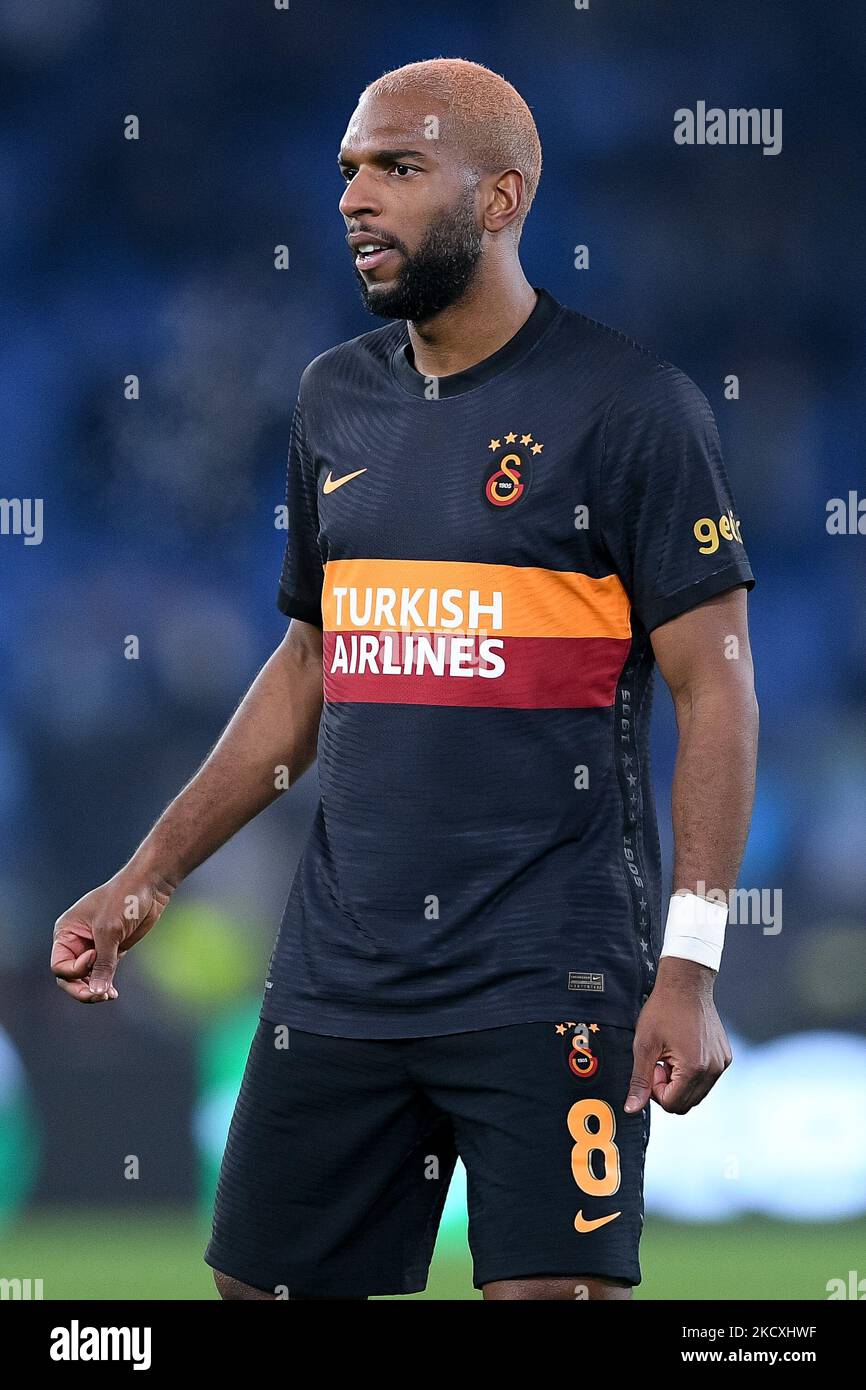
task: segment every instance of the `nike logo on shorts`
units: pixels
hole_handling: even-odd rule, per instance
[[[621,1212],[617,1212],[592,1220],[584,1218],[581,1210],[577,1214],[574,1221],[575,1230],[581,1233],[587,1233],[595,1230],[611,1222],[621,1215]]]

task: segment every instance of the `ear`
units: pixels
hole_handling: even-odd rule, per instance
[[[491,175],[482,181],[483,200],[482,206],[483,229],[493,232],[499,232],[512,223],[523,206],[524,192],[524,177],[520,170],[510,169],[500,173]]]

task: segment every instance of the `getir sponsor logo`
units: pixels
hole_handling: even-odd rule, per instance
[[[742,538],[739,520],[729,508],[717,521],[710,517],[702,517],[694,524],[693,533],[699,544],[699,549],[702,554],[713,554],[719,549],[720,538],[729,541],[734,540],[742,544]]]
[[[329,702],[359,701],[496,706],[522,708],[595,706],[612,703],[615,684],[630,643],[629,603],[615,574],[598,579],[579,573],[528,567],[445,561],[356,559],[331,561],[326,565],[322,601],[326,698]]]

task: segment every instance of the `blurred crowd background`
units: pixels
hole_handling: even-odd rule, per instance
[[[717,996],[734,1041],[735,1065],[705,1106],[674,1128],[660,1114],[648,1172],[648,1209],[661,1220],[823,1219],[849,1231],[866,1210],[866,535],[827,533],[828,500],[866,491],[863,440],[864,295],[862,70],[866,59],[866,10],[845,4],[595,0],[583,11],[568,0],[446,0],[432,7],[301,0],[148,0],[0,0],[0,247],[3,332],[0,365],[4,498],[44,498],[42,544],[0,535],[0,1223],[26,1252],[29,1224],[94,1208],[144,1217],[152,1203],[205,1214],[274,936],[316,799],[314,771],[183,884],[161,926],[122,965],[116,1006],[83,1010],[59,994],[47,970],[53,922],[71,902],[115,872],[201,761],[286,626],[274,603],[285,534],[274,527],[298,376],[329,345],[381,325],[361,308],[340,215],[336,151],[360,89],[387,68],[437,55],[475,58],[509,77],[533,108],[544,148],[544,173],[521,247],[527,277],[570,305],[630,334],[693,376],[713,404],[757,582],[750,611],[762,724],[759,794],[740,884],[783,894],[783,929],[731,928]],[[674,144],[674,110],[707,106],[782,108],[783,152]],[[669,864],[668,789],[677,741],[669,697],[659,687],[654,718],[659,811]],[[275,246],[289,247],[289,269],[274,268]],[[590,267],[574,269],[575,246],[586,244]],[[139,117],[139,139],[124,138],[127,116]],[[739,377],[739,400],[724,397],[728,375]],[[124,658],[128,636],[139,637],[139,660]],[[124,1173],[127,1155],[140,1157],[140,1177]],[[139,400],[124,393],[129,375],[140,378]],[[448,1217],[461,1226],[458,1187]]]

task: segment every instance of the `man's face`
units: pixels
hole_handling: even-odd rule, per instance
[[[475,179],[442,140],[425,138],[425,129],[435,129],[428,117],[438,117],[444,127],[442,103],[420,94],[363,99],[351,118],[341,146],[339,164],[347,185],[340,202],[358,283],[365,306],[378,316],[424,322],[460,298],[474,277],[482,252],[482,230],[476,219]]]

